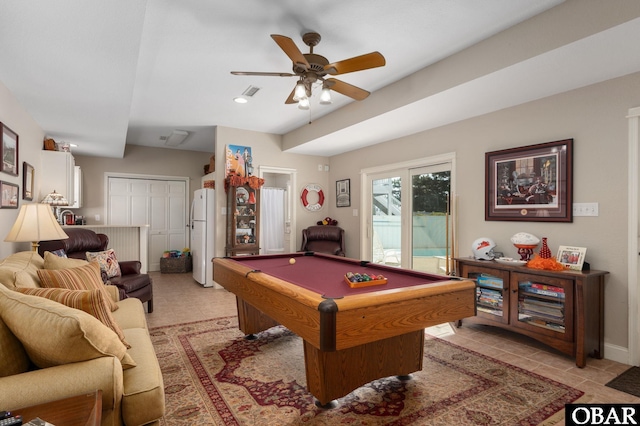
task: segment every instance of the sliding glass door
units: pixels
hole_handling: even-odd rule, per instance
[[[367,214],[364,225],[366,232],[364,241],[368,259],[376,263],[414,269],[427,272],[444,274],[450,272],[446,260],[453,242],[453,222],[449,212],[453,164],[452,159],[439,157],[430,161],[426,159],[386,170],[363,171],[363,186],[365,190],[366,210]]]
[[[449,205],[451,174],[450,164],[442,164],[409,170],[411,178],[411,238],[412,242],[411,265],[412,269],[433,273],[449,273],[446,263],[447,250],[451,243],[451,227],[449,211]]]

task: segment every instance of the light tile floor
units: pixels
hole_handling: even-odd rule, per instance
[[[460,328],[453,327],[449,324],[444,324],[428,329],[429,333],[464,347],[561,382],[585,392],[590,402],[609,403],[640,403],[640,398],[603,386],[609,381],[627,369],[627,365],[605,359],[600,360],[588,358],[586,368],[577,368],[573,359],[527,337],[493,327],[478,325],[464,325]],[[158,272],[150,272],[154,282],[154,312],[146,315],[149,327],[154,327],[195,321],[225,316],[236,316],[235,296],[223,289],[204,288],[192,279],[191,273],[181,274],[162,274]]]

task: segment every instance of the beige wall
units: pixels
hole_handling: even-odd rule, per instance
[[[187,151],[164,148],[154,148],[127,144],[123,159],[83,156],[74,156],[77,165],[81,167],[83,174],[83,208],[75,210],[76,214],[83,215],[87,218],[88,224],[105,224],[105,199],[104,199],[105,172],[161,176],[182,177],[189,178],[190,193],[201,187],[201,179],[204,174],[204,166],[212,154],[208,152]],[[95,220],[95,214],[100,215],[100,221]]]
[[[7,89],[5,85],[0,82],[0,121],[5,125],[18,134],[18,150],[19,176],[13,176],[0,172],[0,180],[19,185],[20,189],[19,205],[25,203],[36,202],[41,200],[26,201],[22,199],[22,163],[26,162],[34,166],[36,172],[35,187],[35,194],[39,193],[40,186],[37,173],[41,163],[39,152],[43,146],[44,132]],[[4,240],[12,226],[18,214],[18,209],[0,209],[0,241]],[[18,251],[30,250],[30,243],[10,243],[0,242],[0,259]]]
[[[329,165],[328,157],[313,156],[285,153],[281,152],[281,136],[218,126],[216,136],[216,180],[221,183],[224,178],[224,162],[226,145],[233,145],[250,146],[252,151],[254,175],[258,176],[258,170],[260,166],[278,167],[296,170],[296,186],[293,190],[296,203],[296,227],[292,231],[292,238],[296,237],[296,247],[300,246],[300,241],[302,230],[329,215],[332,203],[335,198],[328,196],[322,209],[316,212],[308,212],[298,200],[304,186],[310,183],[318,184],[323,187],[323,193],[330,194],[330,188],[329,173],[324,171],[324,165]],[[216,251],[218,256],[224,256],[225,236],[225,229],[220,225],[217,232]],[[223,191],[217,191],[217,206],[226,206],[225,195]],[[224,224],[226,217],[222,215],[219,208],[217,215],[219,223]],[[323,165],[323,171],[318,171],[318,165]],[[215,187],[219,187],[217,182]]]
[[[485,236],[492,237],[506,255],[517,257],[517,252],[510,242],[510,237],[521,230],[548,239],[553,254],[560,245],[573,245],[588,248],[586,259],[593,268],[610,271],[605,290],[605,340],[607,344],[626,348],[628,327],[626,246],[627,242],[627,160],[628,126],[626,116],[630,108],[640,106],[640,73],[631,75],[500,111],[331,158],[330,181],[351,178],[352,207],[347,209],[330,208],[330,212],[349,232],[347,250],[351,256],[364,257],[359,253],[360,217],[352,217],[352,208],[360,208],[360,169],[450,152],[456,153],[459,226],[457,231],[459,256],[471,256],[470,246],[474,239]],[[574,181],[573,190],[574,202],[599,202],[599,217],[575,217],[573,223],[489,222],[484,221],[484,152],[558,140],[574,138]]]

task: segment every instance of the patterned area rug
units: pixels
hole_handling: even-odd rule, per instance
[[[374,381],[337,400],[337,408],[323,409],[316,407],[313,396],[306,391],[302,340],[284,327],[276,327],[259,334],[256,340],[245,340],[238,328],[235,316],[150,329],[154,345],[162,370],[165,384],[167,409],[161,425],[339,425],[526,425],[562,423],[564,405],[582,397],[581,391],[431,336],[427,336],[423,371],[412,374],[412,380],[404,381],[391,377]]]

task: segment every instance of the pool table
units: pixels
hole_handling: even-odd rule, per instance
[[[475,315],[475,284],[471,281],[392,267],[336,256],[308,252],[302,253],[214,258],[214,281],[236,295],[240,331],[250,336],[281,323],[303,339],[307,387],[322,406],[335,399],[346,395],[363,384],[388,376],[405,376],[422,369],[424,342],[424,328]],[[387,284],[353,288],[345,282],[344,277],[347,272],[383,275],[387,278]]]

